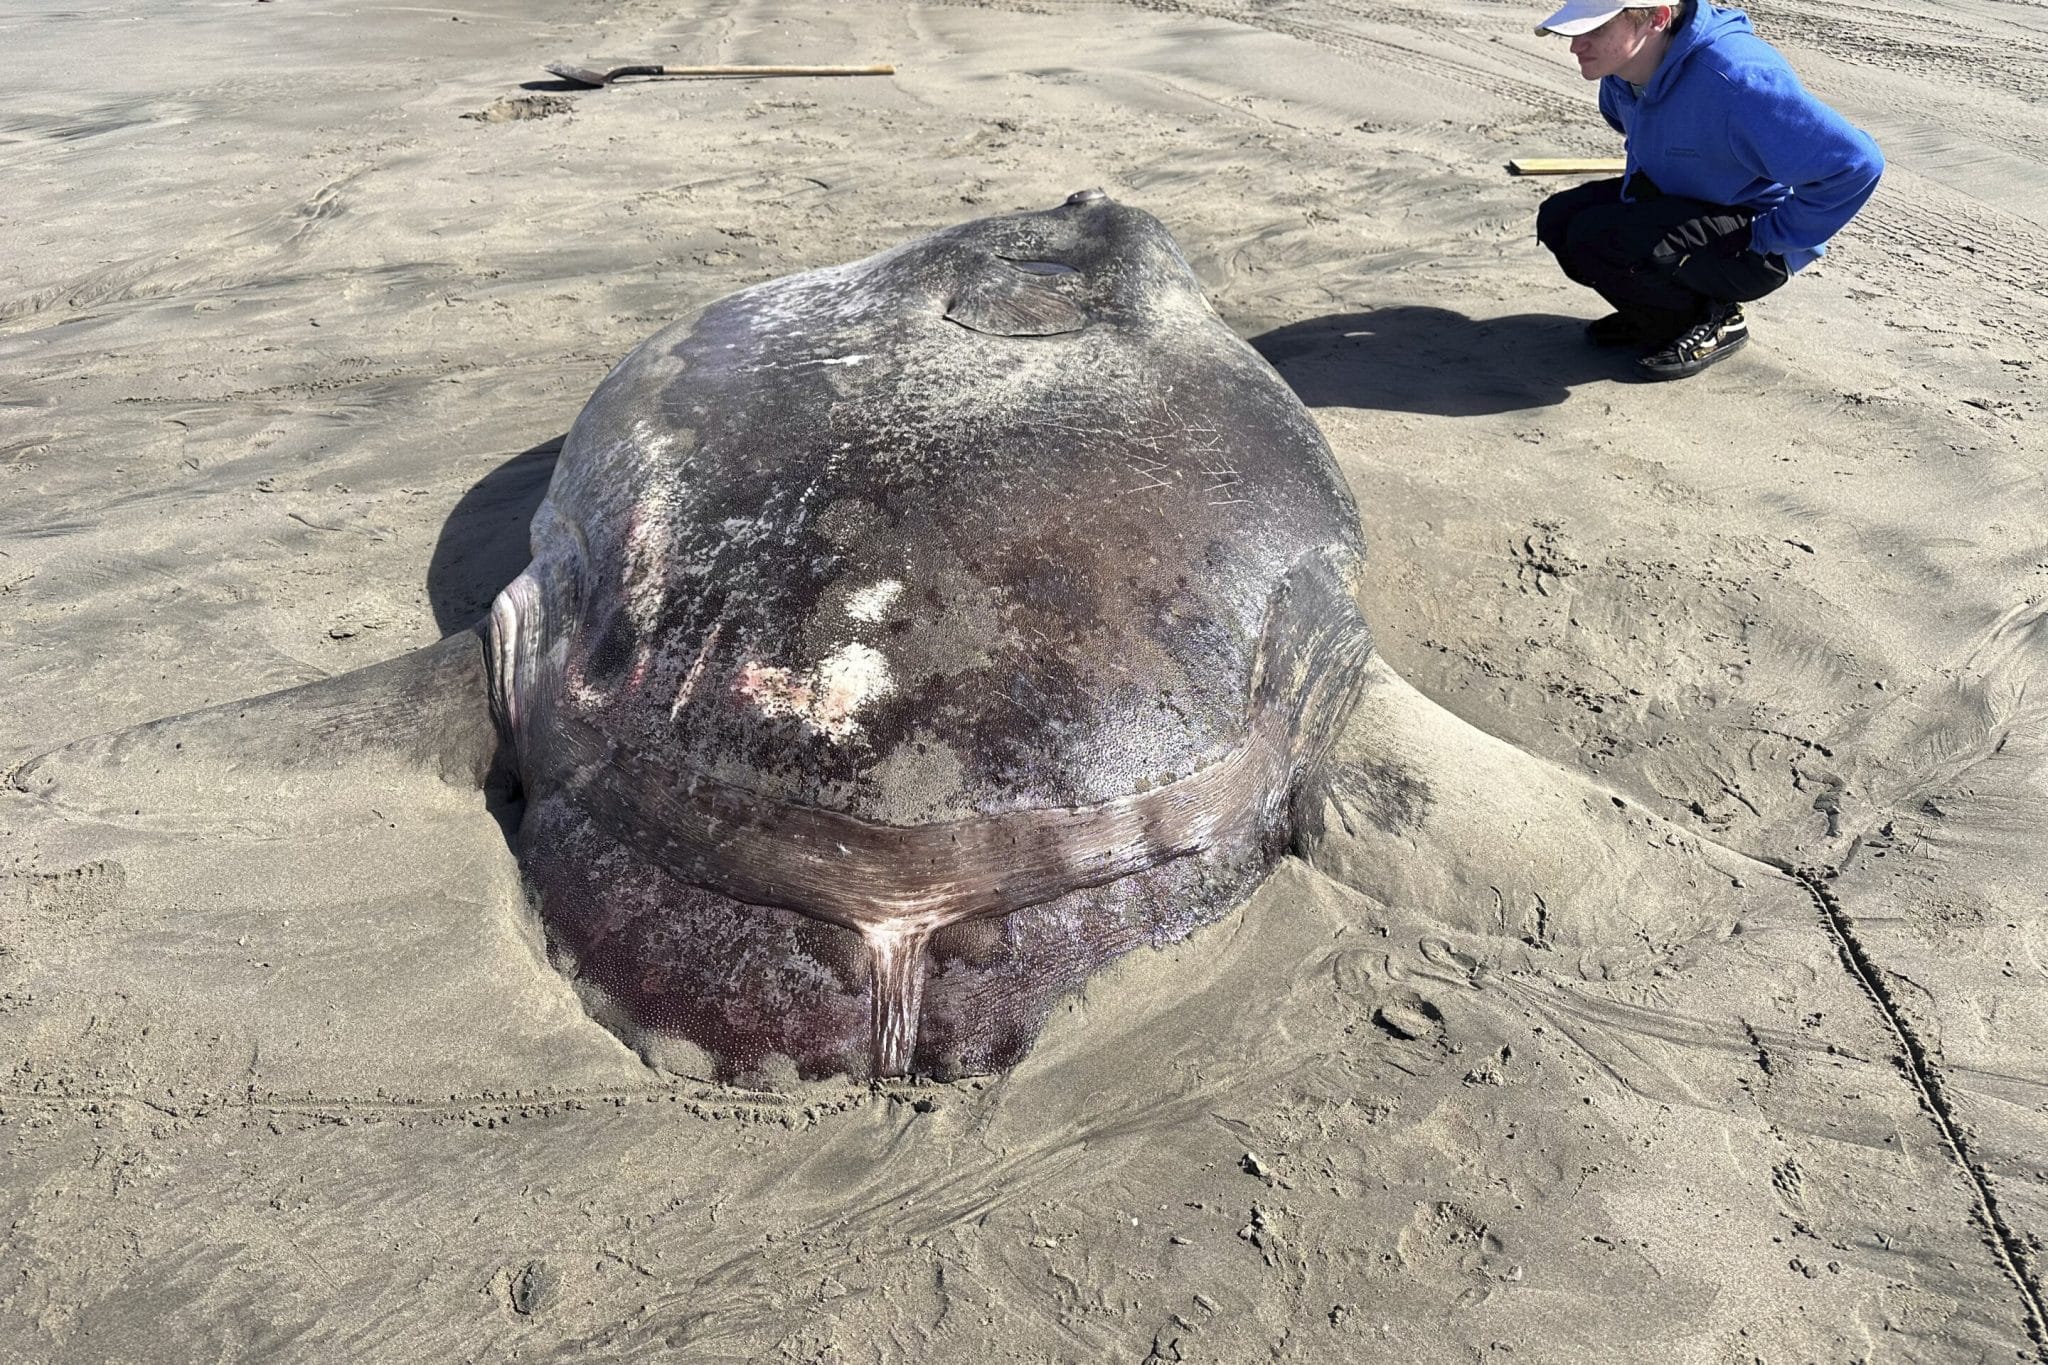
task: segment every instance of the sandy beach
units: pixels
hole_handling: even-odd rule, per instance
[[[1565,181],[1508,175],[1511,157],[1620,154],[1560,41],[1531,34],[1547,7],[1499,0],[988,0],[509,0],[456,8],[362,0],[27,0],[0,13],[0,39],[31,74],[0,114],[0,770],[0,1359],[25,1361],[1556,1362],[1983,1362],[2048,1358],[2048,404],[2048,6],[2037,0],[1756,0],[1746,8],[1813,90],[1878,139],[1890,164],[1876,196],[1818,263],[1754,309],[1748,349],[1685,383],[1647,385],[1580,336],[1600,301],[1563,278],[1532,234],[1536,205]],[[279,784],[254,768],[200,792],[108,783],[45,801],[11,779],[53,745],[366,667],[471,626],[527,561],[526,530],[572,419],[609,367],[654,329],[750,283],[866,255],[966,218],[1050,207],[1096,186],[1170,227],[1218,311],[1310,406],[1358,502],[1373,566],[1364,604],[1384,664],[1449,716],[1427,761],[1445,816],[1427,847],[1334,801],[1327,824],[1236,913],[1168,950],[1133,953],[1060,1010],[1024,1064],[1000,1077],[739,1089],[621,1045],[549,963],[504,830],[478,794],[402,763],[367,760]],[[887,78],[659,81],[573,89],[542,65],[601,56],[675,63],[894,63]],[[1401,758],[1363,730],[1338,750],[1354,773]]]

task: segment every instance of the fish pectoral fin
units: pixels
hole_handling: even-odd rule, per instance
[[[1081,330],[1088,320],[1085,309],[1054,278],[1007,270],[969,280],[943,314],[948,320],[974,331],[994,336],[1031,337],[1056,335]]]
[[[288,807],[301,798],[317,806],[338,794],[334,775],[381,770],[480,790],[500,756],[500,738],[489,704],[482,641],[472,629],[377,665],[275,692],[71,742],[9,769],[6,782],[26,795],[96,818],[181,829],[270,827],[297,823]]]
[[[1591,779],[1486,733],[1428,699],[1377,658],[1368,663],[1361,697],[1330,757],[1326,795],[1339,818],[1304,831],[1301,850],[1315,869],[1383,903],[1437,919],[1443,926],[1512,943],[1523,939],[1589,952],[1726,937],[1731,923],[1761,903],[1782,901],[1781,881],[1770,869],[1682,829]]]

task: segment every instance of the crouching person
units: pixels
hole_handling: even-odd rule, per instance
[[[1583,78],[1599,81],[1599,110],[1625,138],[1626,172],[1621,178],[1586,184],[1548,197],[1538,212],[1537,235],[1572,280],[1598,291],[1615,310],[1586,329],[1594,344],[1639,347],[1638,372],[1647,379],[1677,379],[1697,373],[1745,344],[1748,333],[1742,306],[1770,293],[1823,253],[1825,243],[1852,218],[1875,190],[1884,162],[1874,140],[1806,92],[1780,53],[1757,37],[1746,14],[1697,0],[1675,5],[1628,0],[1571,0],[1536,28],[1568,37]]]

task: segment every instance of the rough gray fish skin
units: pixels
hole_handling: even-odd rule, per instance
[[[533,564],[494,605],[488,629],[493,696],[526,796],[519,851],[558,958],[615,1029],[688,1039],[728,1077],[976,1073],[1017,1062],[1057,1000],[1123,952],[1180,939],[1245,898],[1290,844],[1297,806],[1354,699],[1371,638],[1353,600],[1364,552],[1358,516],[1319,431],[1287,385],[1216,317],[1167,231],[1151,216],[1086,191],[1052,211],[967,222],[860,262],[756,285],[650,337],[607,377],[574,424],[532,534]]]

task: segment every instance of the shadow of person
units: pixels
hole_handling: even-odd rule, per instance
[[[427,590],[438,628],[446,635],[474,624],[488,609],[499,592],[526,567],[530,559],[528,527],[545,494],[565,437],[559,436],[528,449],[489,472],[465,493],[444,521],[427,572]]]
[[[1584,318],[1530,313],[1477,321],[1444,308],[1400,306],[1362,313],[1333,314],[1283,326],[1249,340],[1307,404],[1314,407],[1341,406],[1456,416],[1477,416],[1562,404],[1574,386],[1592,381],[1628,379],[1632,355],[1626,350],[1598,350],[1583,337]]]

